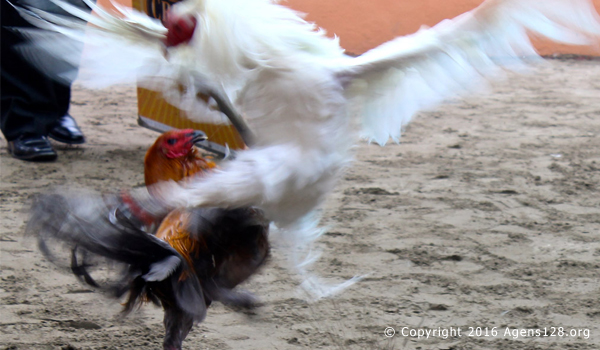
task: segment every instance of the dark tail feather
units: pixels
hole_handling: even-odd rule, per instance
[[[120,204],[118,196],[103,196],[93,193],[52,193],[38,196],[32,206],[30,219],[27,226],[26,234],[36,238],[41,252],[57,266],[71,272],[86,284],[117,297],[129,292],[128,300],[125,304],[125,311],[129,312],[137,305],[145,301],[157,302],[162,296],[153,294],[149,285],[168,284],[168,288],[174,290],[170,295],[181,309],[191,314],[197,320],[203,319],[206,313],[206,309],[200,284],[193,273],[185,273],[189,278],[179,281],[181,274],[189,268],[179,253],[163,241],[141,230],[137,225],[118,215],[118,209]],[[92,277],[93,269],[104,265],[114,272],[101,279]]]
[[[175,298],[178,308],[179,308],[192,316],[195,322],[202,322],[206,316],[207,310],[206,302],[202,288],[198,279],[194,276],[190,276],[183,280],[172,278],[171,280],[173,285],[172,287],[175,292]]]
[[[82,280],[89,285],[95,288],[100,288],[100,286],[91,276],[88,272],[86,268],[92,265],[83,264],[78,264],[77,255],[77,245],[72,249],[71,256],[71,271],[81,280]]]
[[[147,289],[146,282],[140,277],[138,277],[133,279],[130,284],[129,289],[129,293],[126,301],[124,304],[123,313],[128,314],[135,308],[140,306],[143,302],[150,298],[147,295]],[[150,300],[155,300],[154,298]]]

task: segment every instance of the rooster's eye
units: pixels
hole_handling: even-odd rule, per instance
[[[167,142],[169,145],[173,145],[176,144],[177,140],[178,139],[172,138],[171,138],[167,140]]]

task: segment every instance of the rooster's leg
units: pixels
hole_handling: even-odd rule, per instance
[[[222,113],[226,115],[232,124],[238,132],[247,146],[252,146],[255,140],[255,135],[245,120],[233,105],[224,90],[216,85],[210,83],[208,78],[197,72],[190,72],[194,78],[196,90],[210,96],[214,99]]]
[[[169,307],[165,309],[164,321],[165,331],[165,337],[163,343],[164,350],[181,350],[183,341],[187,336],[193,325],[193,317],[176,307]]]

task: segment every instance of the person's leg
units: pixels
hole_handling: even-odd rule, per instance
[[[1,0],[1,17],[2,22],[1,35],[1,55],[0,68],[1,72],[2,132],[9,141],[25,133],[40,135],[46,135],[54,123],[68,112],[70,100],[70,86],[66,86],[49,78],[30,64],[16,51],[16,47],[25,43],[25,39],[11,28],[16,27],[31,27],[6,0]]]
[[[0,68],[1,74],[1,103],[0,128],[9,144],[9,149],[16,158],[32,160],[50,160],[56,158],[56,154],[46,138],[49,134],[59,141],[69,143],[84,143],[83,136],[74,121],[68,114],[71,91],[70,86],[60,83],[49,78],[30,64],[16,51],[16,47],[25,43],[25,39],[11,28],[18,27],[31,27],[6,0],[1,0],[2,31]],[[23,140],[34,140],[27,143]]]

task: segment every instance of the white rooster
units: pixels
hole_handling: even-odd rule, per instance
[[[173,6],[165,25],[131,9],[120,9],[120,13],[110,14],[87,1],[97,15],[91,15],[58,0],[51,0],[83,21],[54,16],[31,8],[20,11],[44,31],[26,31],[37,46],[73,65],[78,65],[81,43],[87,45],[79,72],[79,81],[90,87],[101,88],[115,84],[139,82],[154,88],[161,87],[168,99],[186,109],[192,118],[202,118],[203,102],[195,98],[197,92],[210,92],[224,103],[231,100],[253,132],[251,147],[238,153],[235,159],[226,162],[218,172],[181,183],[161,183],[157,189],[159,204],[169,207],[234,207],[259,206],[289,240],[293,261],[303,276],[306,289],[321,297],[346,286],[351,282],[328,288],[305,271],[303,260],[319,234],[317,210],[352,159],[352,148],[359,135],[384,145],[390,138],[398,142],[403,127],[417,111],[434,106],[450,96],[479,89],[488,79],[498,77],[504,69],[519,69],[539,58],[529,40],[530,33],[564,43],[584,45],[595,43],[600,35],[600,20],[589,0],[489,0],[474,10],[411,35],[395,39],[357,57],[346,56],[336,40],[327,37],[293,11],[270,0],[186,0]],[[56,76],[69,80],[74,74],[45,64],[34,51],[26,50],[28,58]],[[193,36],[178,36],[189,29]]]

